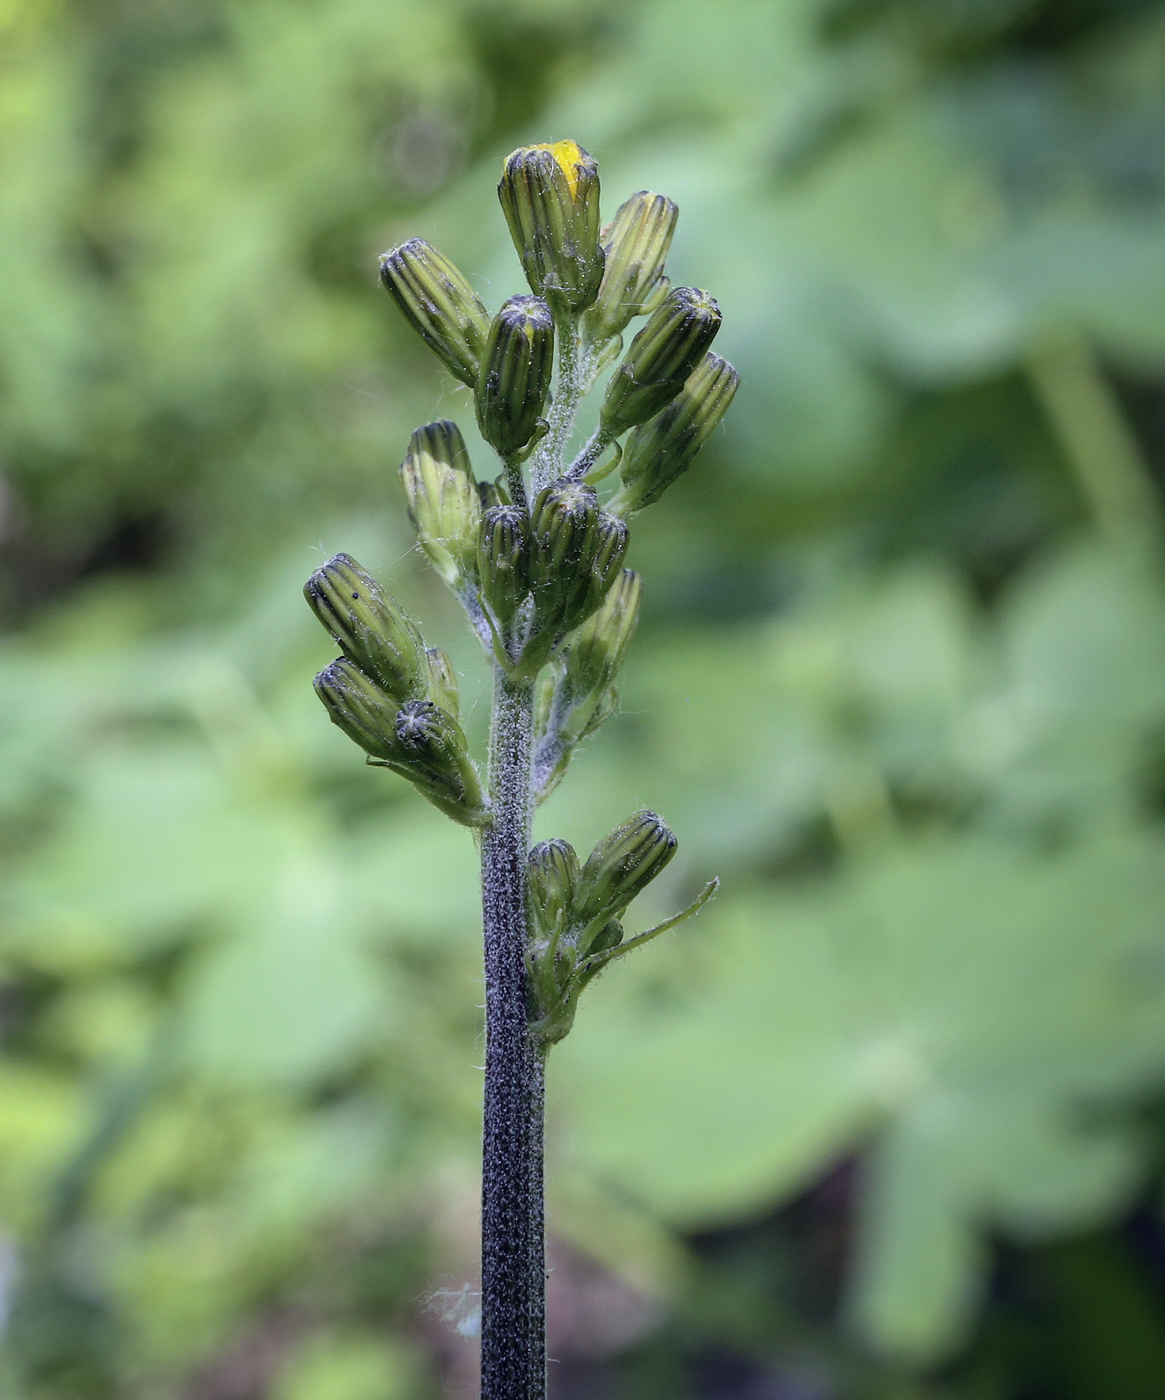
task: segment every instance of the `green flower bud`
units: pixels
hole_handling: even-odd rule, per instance
[[[370,756],[382,762],[390,762],[400,758],[395,729],[398,705],[382,690],[350,659],[342,657],[333,662],[315,677],[314,685],[333,722]]]
[[[547,402],[553,370],[554,322],[548,305],[535,296],[523,295],[510,298],[502,307],[491,326],[476,386],[476,414],[482,436],[505,459],[525,448],[534,435]]]
[[[453,264],[423,239],[415,238],[380,257],[380,279],[406,319],[454,375],[469,387],[475,386],[490,323],[486,309],[464,275]]]
[[[455,424],[444,420],[421,427],[413,433],[400,472],[407,499],[409,515],[416,530],[419,543],[444,581],[457,592],[475,572],[481,506],[463,437]]]
[[[626,517],[657,501],[666,489],[687,470],[697,453],[726,414],[739,384],[739,376],[729,361],[709,352],[696,367],[675,399],[650,421],[636,428],[628,437],[619,466],[623,487],[608,507],[615,513]]]
[[[663,272],[678,216],[677,205],[664,196],[641,190],[624,203],[602,235],[605,258],[605,270],[596,302],[586,316],[587,335],[592,342],[601,342],[620,334],[634,317],[653,310],[666,292],[667,282]]]
[[[428,693],[431,700],[455,719],[459,718],[460,702],[457,678],[448,654],[439,648],[428,648],[425,653],[428,681]]]
[[[721,324],[721,312],[715,300],[704,291],[683,287],[672,290],[633,340],[624,359],[607,385],[601,412],[601,427],[611,439],[654,416],[672,401],[709,348]]]
[[[570,579],[557,630],[569,631],[579,626],[599,608],[620,574],[628,542],[628,532],[623,522],[601,510],[590,539],[591,552],[581,559],[578,573]]]
[[[470,813],[480,813],[483,807],[482,794],[477,772],[469,756],[465,735],[457,721],[448,713],[431,702],[413,700],[401,706],[395,719],[395,735],[399,748],[407,757],[410,769],[409,775],[426,794],[442,803],[463,807]]]
[[[610,588],[602,605],[568,637],[565,661],[565,678],[568,691],[572,697],[583,697],[610,686],[621,667],[638,624],[642,588],[640,576],[631,570],[622,570]]]
[[[395,602],[384,593],[379,584],[348,555],[341,553],[314,572],[303,589],[310,607],[346,655],[390,696],[399,701],[424,694],[426,683],[424,648],[419,632]]]
[[[532,918],[544,932],[550,933],[560,921],[569,921],[574,888],[580,873],[580,865],[573,847],[563,839],[553,839],[538,843],[529,854],[527,872],[528,903]]]
[[[595,847],[583,868],[576,888],[575,911],[579,922],[591,922],[603,915],[617,917],[673,857],[677,845],[676,838],[658,815],[648,810],[642,810],[626,821]]]
[[[593,488],[584,483],[560,479],[543,489],[536,499],[531,515],[531,587],[536,591],[558,593],[567,581],[565,575],[586,554],[594,553],[593,537],[599,517],[598,498]]]
[[[560,479],[540,492],[531,515],[530,583],[535,599],[535,633],[550,637],[581,624],[602,602],[619,573],[629,537],[623,522],[600,510],[594,489],[582,482]]]
[[[478,560],[478,568],[482,592],[495,618],[503,627],[508,625],[529,593],[527,519],[524,511],[511,505],[499,505],[486,511],[482,520]]]
[[[572,140],[520,148],[507,157],[498,195],[530,288],[558,313],[579,313],[594,303],[603,276],[604,254],[599,242],[599,179],[596,161]]]

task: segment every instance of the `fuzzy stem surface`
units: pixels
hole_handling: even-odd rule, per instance
[[[525,877],[531,820],[532,685],[510,679],[497,665],[489,754],[489,788],[494,820],[484,833],[481,844],[486,1001],[486,1055],[483,1139],[481,1400],[545,1400],[545,1270],[542,1149],[545,1057],[529,1031],[527,1004]]]
[[[548,432],[531,459],[532,489],[533,496],[561,474],[565,450],[577,415],[584,384],[579,321],[577,316],[566,316],[556,322],[558,353],[557,380],[554,400],[548,415]]]

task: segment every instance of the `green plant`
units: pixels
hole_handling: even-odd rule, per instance
[[[511,297],[492,320],[464,275],[425,242],[415,238],[382,257],[381,279],[409,323],[474,396],[478,428],[502,463],[496,480],[476,482],[461,433],[452,422],[430,423],[413,433],[401,473],[419,544],[462,605],[492,664],[494,687],[487,782],[483,788],[459,722],[457,681],[447,655],[425,645],[418,628],[353,559],[341,553],[314,573],[305,589],[309,603],[344,653],[316,677],[316,688],[334,721],[379,765],[407,778],[446,815],[473,830],[480,841],[485,954],[486,1032],[482,1225],[482,1394],[485,1400],[535,1400],[545,1394],[542,1114],[546,1053],[571,1029],[580,993],[607,965],[696,912],[716,890],[715,880],[681,913],[627,939],[620,921],[630,903],[673,857],[677,839],[654,811],[639,811],[598,844],[583,864],[565,840],[530,845],[532,809],[559,783],[577,747],[616,708],[616,678],[637,625],[640,577],[623,567],[630,517],[659,498],[688,465],[729,407],[739,378],[729,364],[709,351],[722,317],[707,292],[671,286],[663,270],[678,210],[670,200],[644,191],[633,195],[601,231],[597,163],[573,141],[521,148],[507,159],[498,194],[533,294]],[[572,461],[566,459],[581,399],[618,360],[605,386],[597,428]],[[622,484],[604,507],[595,487],[617,470]],[[623,333],[636,316],[649,317],[620,360]]]

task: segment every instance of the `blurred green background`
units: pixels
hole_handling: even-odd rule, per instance
[[[719,873],[724,889],[710,910],[597,985],[550,1069],[551,1386],[555,1400],[1159,1400],[1165,1393],[1165,862],[1165,613],[1160,488],[1165,476],[1165,3],[1153,0],[0,0],[0,607],[0,1035],[0,1394],[11,1400],[421,1400],[472,1395],[481,992],[473,843],[397,780],[365,768],[313,698],[309,678],[331,654],[298,589],[319,560],[342,547],[376,571],[454,654],[479,732],[485,672],[448,601],[412,550],[395,469],[414,425],[470,409],[375,287],[375,254],[420,233],[470,271],[491,308],[522,286],[492,190],[503,154],[521,142],[576,137],[601,160],[607,209],[646,185],[680,202],[672,277],[711,288],[726,312],[718,347],[744,375],[728,425],[663,503],[636,522],[630,562],[646,576],[645,619],[626,671],[622,711],[580,757],[538,825],[586,847],[639,804],[658,807],[682,838],[659,911]]]

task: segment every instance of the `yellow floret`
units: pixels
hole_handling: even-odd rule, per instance
[[[572,200],[576,200],[580,169],[583,159],[583,153],[578,143],[572,140],[564,140],[553,143],[540,143],[532,149],[548,151],[554,158],[565,176],[569,192]]]

